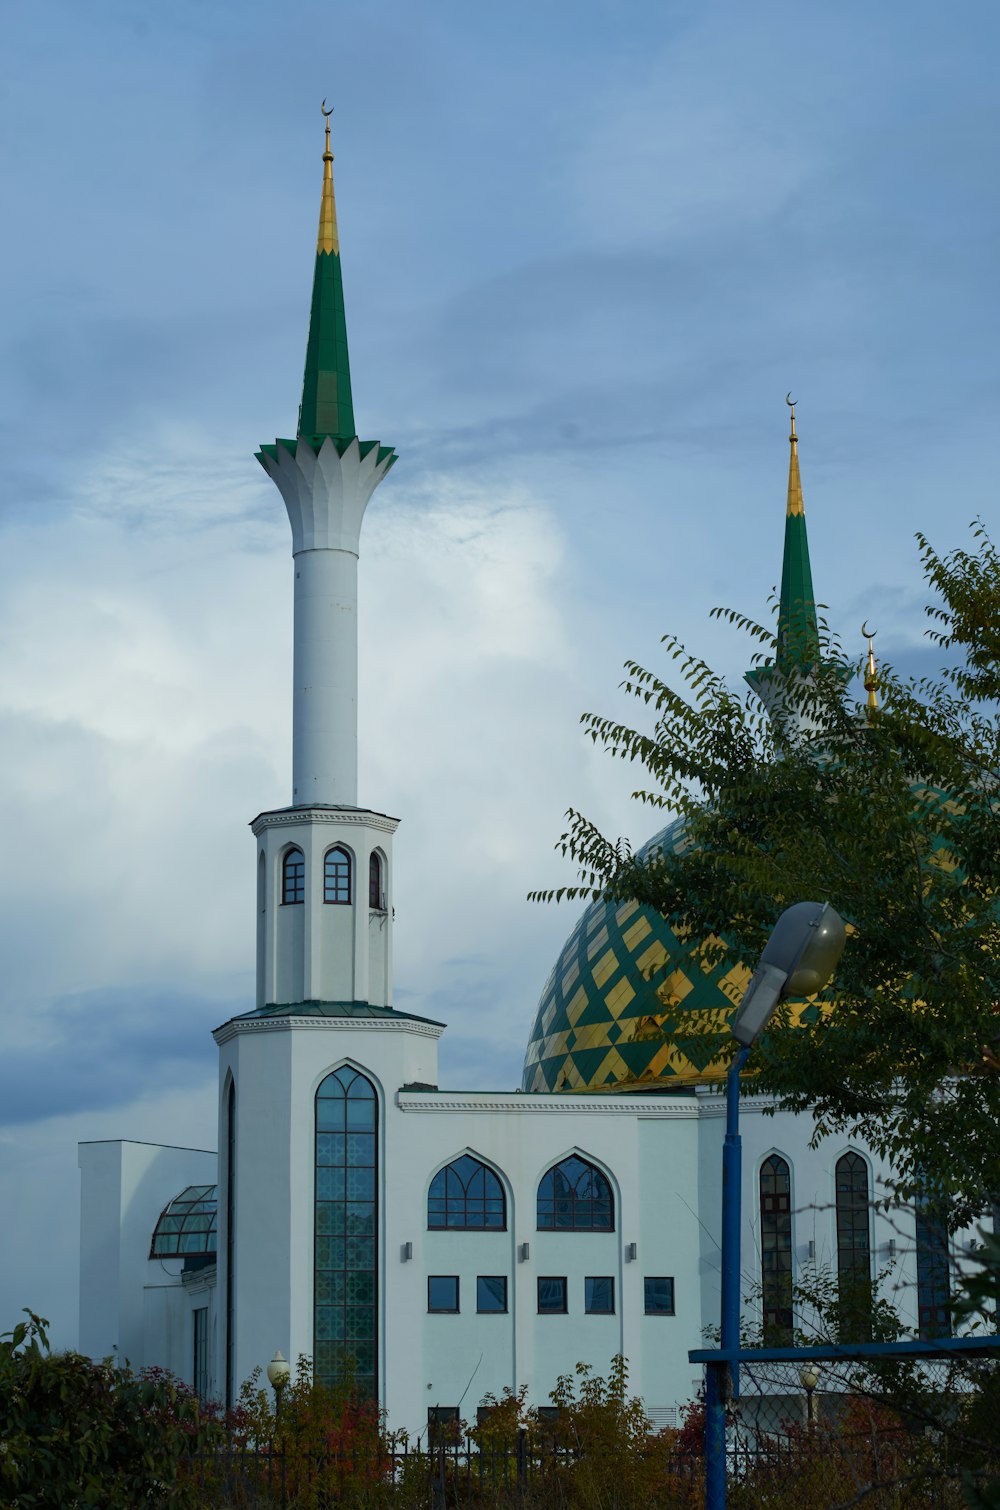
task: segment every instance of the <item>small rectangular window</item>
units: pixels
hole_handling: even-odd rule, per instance
[[[428,1408],[427,1431],[428,1445],[430,1449],[459,1445],[461,1438],[460,1411],[458,1406],[437,1406]]]
[[[609,1276],[585,1277],[585,1313],[590,1314],[614,1314],[614,1278]]]
[[[537,1281],[538,1314],[565,1314],[567,1310],[567,1277],[539,1277]]]
[[[428,1276],[428,1311],[434,1313],[457,1313],[459,1309],[459,1276]]]
[[[649,1315],[675,1315],[674,1294],[674,1279],[670,1277],[644,1277],[644,1295],[645,1313]]]
[[[507,1309],[507,1276],[478,1276],[477,1281],[477,1313],[505,1313]]]

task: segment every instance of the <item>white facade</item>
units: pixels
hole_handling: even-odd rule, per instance
[[[329,1019],[292,1016],[238,1019],[219,1030],[221,1104],[217,1266],[183,1275],[181,1262],[147,1258],[158,1212],[187,1184],[216,1181],[215,1156],[195,1151],[118,1143],[82,1144],[84,1257],[81,1272],[81,1349],[96,1357],[115,1350],[136,1365],[157,1363],[193,1384],[193,1310],[207,1304],[214,1347],[212,1390],[221,1399],[226,1381],[228,1109],[230,1084],[235,1087],[232,1387],[280,1349],[290,1359],[314,1351],[315,1092],[329,1071],[346,1063],[368,1075],[378,1094],[378,1379],[391,1424],[417,1434],[426,1429],[428,1407],[459,1406],[470,1419],[486,1393],[527,1384],[532,1403],[545,1404],[557,1378],[583,1360],[603,1371],[618,1351],[629,1359],[632,1387],[663,1422],[695,1394],[700,1378],[686,1356],[718,1322],[723,1104],[721,1093],[700,1088],[690,1095],[650,1096],[446,1092],[435,1089],[438,1025],[398,1017]],[[743,1283],[747,1295],[761,1285],[759,1167],[776,1151],[792,1170],[792,1269],[799,1277],[812,1264],[837,1272],[835,1162],[848,1148],[866,1158],[874,1198],[884,1192],[886,1169],[856,1142],[810,1148],[811,1119],[788,1113],[766,1114],[766,1100],[750,1096],[743,1105]],[[598,1166],[615,1196],[612,1232],[538,1231],[536,1216],[538,1184],[547,1170],[573,1152]],[[428,1190],[437,1171],[467,1152],[498,1174],[506,1198],[506,1224],[498,1231],[428,1230]],[[873,1272],[893,1262],[888,1294],[906,1322],[917,1328],[913,1213],[869,1211]],[[458,1276],[459,1312],[437,1315],[428,1310],[428,1278]],[[479,1276],[507,1278],[507,1311],[484,1316],[475,1309]],[[674,1280],[675,1314],[645,1314],[643,1281],[650,1276]],[[615,1308],[610,1316],[584,1313],[585,1279],[613,1278]],[[566,1279],[566,1314],[538,1314],[538,1279],[553,1276]],[[749,1303],[747,1320],[760,1323],[759,1303]]]

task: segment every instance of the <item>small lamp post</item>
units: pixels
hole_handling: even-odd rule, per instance
[[[801,902],[788,907],[778,919],[740,1003],[731,1031],[741,1046],[728,1067],[726,1093],[726,1127],[723,1160],[721,1268],[721,1352],[729,1355],[724,1363],[709,1366],[707,1373],[705,1441],[707,1510],[726,1510],[725,1410],[728,1399],[738,1397],[738,1360],[740,1309],[740,1253],[742,1153],[739,1126],[739,1078],[754,1042],[760,1036],[779,1002],[791,997],[808,997],[819,991],[831,977],[847,940],[844,921],[829,903]]]
[[[806,1395],[806,1405],[807,1427],[809,1431],[813,1431],[816,1423],[815,1415],[814,1392],[820,1380],[820,1368],[813,1362],[806,1362],[799,1368],[799,1378]]]
[[[281,1422],[282,1400],[283,1392],[289,1380],[291,1371],[290,1366],[279,1349],[275,1353],[267,1368],[267,1378],[275,1393],[276,1407],[276,1425],[280,1428]]]

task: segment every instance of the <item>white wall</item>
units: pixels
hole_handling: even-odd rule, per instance
[[[188,1185],[216,1183],[217,1155],[208,1151],[118,1140],[80,1143],[81,1200],[80,1351],[96,1359],[115,1354],[136,1368],[155,1363],[170,1366],[160,1349],[159,1335],[148,1329],[146,1291],[151,1271],[162,1271],[163,1263],[149,1261],[149,1250],[156,1221],[166,1204]],[[164,1274],[163,1283],[180,1283]],[[176,1270],[181,1261],[167,1261]]]

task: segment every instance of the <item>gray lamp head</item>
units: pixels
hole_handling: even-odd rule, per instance
[[[732,1027],[733,1034],[742,1045],[749,1047],[764,1029],[778,1002],[792,996],[810,996],[820,990],[832,975],[846,942],[846,930],[842,918],[828,903],[800,902],[792,905],[781,914],[761,955],[760,962],[745,992]]]
[[[761,963],[772,965],[783,971],[787,978],[778,999],[812,996],[825,986],[831,977],[842,954],[846,940],[846,930],[842,918],[829,903],[800,902],[792,905],[781,914],[761,955]]]

